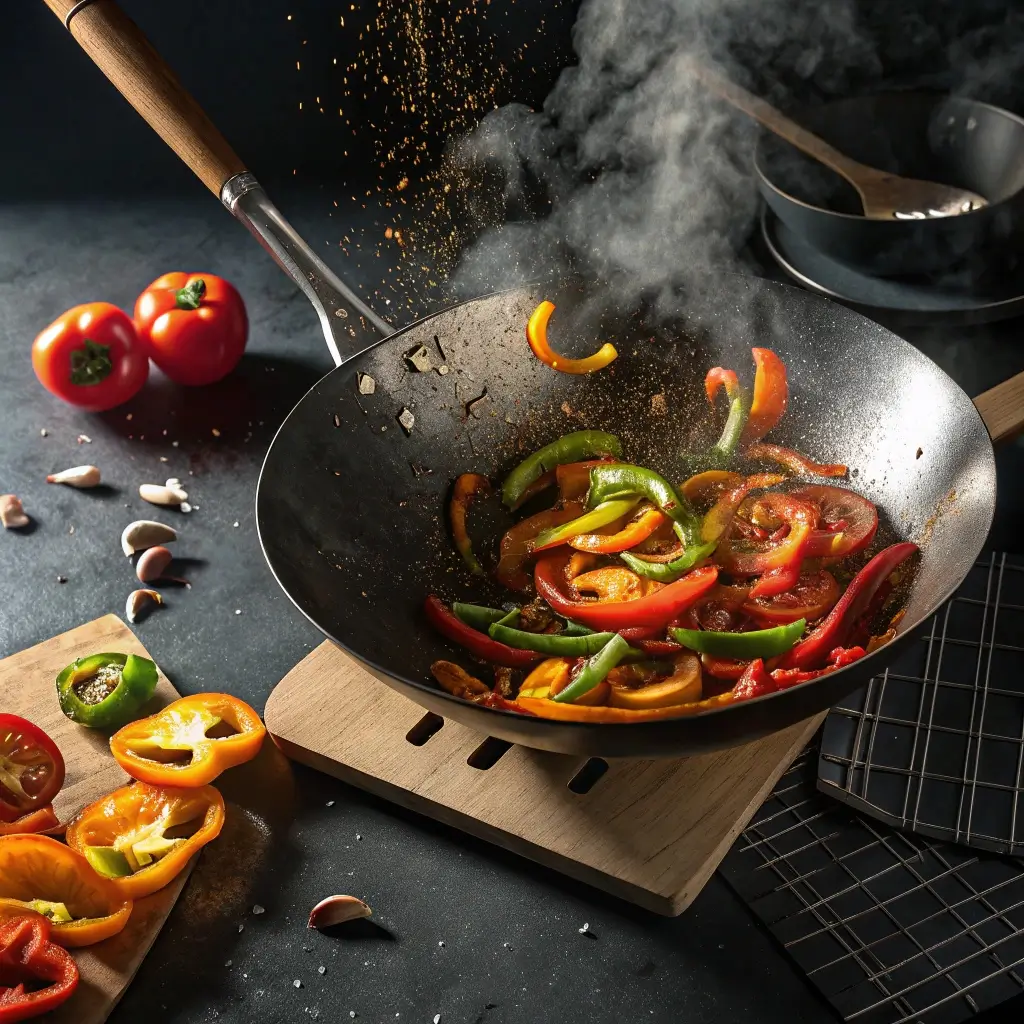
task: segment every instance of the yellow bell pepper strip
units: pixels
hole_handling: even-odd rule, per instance
[[[774,462],[800,476],[845,477],[849,468],[842,464],[820,464],[793,450],[772,444],[758,443],[747,448],[744,454],[750,459]]]
[[[502,483],[502,500],[507,507],[514,508],[521,500],[524,492],[547,472],[563,465],[604,456],[621,457],[621,443],[615,435],[600,430],[583,430],[561,436],[530,455],[511,471]]]
[[[747,421],[748,413],[744,395],[735,372],[718,367],[708,370],[705,380],[705,389],[709,401],[713,406],[716,394],[720,388],[724,387],[729,401],[729,410],[726,423],[719,439],[711,450],[712,461],[721,462],[730,459],[738,446]]]
[[[702,677],[700,660],[694,655],[686,651],[673,658],[673,670],[668,676],[657,677],[639,686],[619,685],[611,682],[608,704],[613,707],[641,710],[668,707],[700,701],[702,694]]]
[[[158,681],[158,674],[155,664],[147,658],[132,654],[114,653],[99,653],[77,660],[63,669],[56,678],[57,695],[62,711],[72,721],[88,727],[100,729],[115,729],[127,724],[153,695]]]
[[[753,348],[752,353],[756,367],[754,390],[749,414],[739,442],[745,447],[759,440],[777,424],[784,414],[788,403],[788,384],[785,366],[776,353],[766,348]]]
[[[78,987],[79,973],[76,963],[68,953],[50,940],[51,928],[46,920],[36,915],[28,915],[0,925],[0,1024],[11,1024],[49,1013],[68,1000]]]
[[[11,822],[0,822],[0,836],[19,834],[38,834],[42,833],[53,834],[58,833],[64,830],[51,805],[46,806],[30,812]]]
[[[480,474],[472,473],[463,473],[456,479],[449,507],[450,524],[455,545],[472,573],[484,576],[484,571],[472,548],[472,543],[467,531],[466,519],[469,506],[477,495],[489,493],[491,486],[489,480]]]
[[[684,498],[692,503],[697,503],[709,500],[712,496],[716,498],[724,490],[735,487],[742,483],[743,477],[738,473],[722,470],[708,470],[689,477],[680,488],[680,492]]]
[[[52,926],[52,941],[67,948],[87,946],[119,933],[127,924],[133,905],[110,880],[97,875],[83,856],[49,836],[21,834],[0,838],[0,921],[31,912],[47,918]]]
[[[565,543],[579,535],[616,522],[632,511],[639,502],[639,496],[605,501],[581,516],[566,523],[542,531],[533,541],[531,547],[534,552],[539,552]]]
[[[567,541],[573,549],[597,553],[616,553],[627,551],[646,540],[661,527],[671,521],[658,508],[648,507],[620,530],[611,534],[584,533],[571,538]]]
[[[206,693],[178,699],[150,717],[136,721],[122,728],[110,740],[111,751],[118,764],[132,777],[155,786],[204,787],[225,770],[253,759],[259,753],[266,730],[258,715],[248,704],[228,694]]]
[[[595,654],[585,662],[579,672],[566,687],[550,698],[558,703],[572,703],[587,694],[604,681],[609,672],[631,651],[628,642],[616,634]]]
[[[732,693],[728,692],[693,702],[664,707],[641,709],[601,706],[588,706],[575,703],[563,703],[549,699],[520,696],[517,700],[517,707],[538,717],[556,720],[592,723],[623,724],[692,716],[728,705],[734,701]]]
[[[799,619],[791,623],[766,629],[743,632],[723,632],[694,629],[672,628],[669,633],[681,645],[692,650],[722,658],[738,660],[751,660],[755,658],[769,658],[783,654],[795,645],[802,635],[807,621]]]
[[[550,347],[547,337],[547,326],[555,307],[551,302],[545,300],[539,304],[529,319],[526,329],[527,340],[533,353],[540,361],[554,370],[569,374],[579,375],[591,373],[603,369],[617,358],[617,351],[611,343],[605,343],[594,355],[581,359],[571,359],[557,355]]]
[[[537,665],[528,675],[521,685],[517,700],[523,697],[547,698],[553,688],[557,693],[569,684],[572,667],[575,663],[575,658],[548,658]]]
[[[582,501],[565,502],[563,506],[545,510],[523,520],[509,529],[502,537],[499,550],[499,561],[495,571],[496,579],[508,589],[520,592],[529,591],[530,577],[525,567],[534,554],[532,542],[542,531],[577,518],[583,511]]]
[[[68,826],[66,841],[70,848],[83,855],[97,873],[109,879],[125,898],[136,900],[159,890],[173,880],[186,866],[194,854],[220,834],[225,820],[224,799],[212,785],[193,788],[157,787],[137,782],[113,792],[85,808]]]

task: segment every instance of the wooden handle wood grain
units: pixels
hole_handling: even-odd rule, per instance
[[[700,62],[692,61],[692,67],[703,83],[720,97],[802,151],[849,180],[852,184],[878,176],[880,172],[847,156],[814,134],[793,121],[767,102]]]
[[[234,175],[245,170],[244,164],[131,19],[111,0],[96,0],[75,14],[70,23],[70,32],[92,60],[157,133],[214,194],[219,197],[223,184]],[[44,0],[63,23],[77,0]]]
[[[1006,440],[1024,431],[1024,371],[987,391],[975,398],[974,402],[994,442]]]

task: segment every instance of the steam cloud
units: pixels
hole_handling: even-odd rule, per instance
[[[756,128],[713,97],[693,72],[692,59],[713,63],[742,83],[772,95],[770,83],[745,71],[779,62],[826,91],[839,91],[851,69],[870,67],[875,51],[859,33],[849,0],[585,0],[573,33],[578,64],[564,71],[540,112],[512,104],[494,112],[451,154],[454,165],[475,187],[466,188],[470,217],[489,224],[464,257],[454,280],[459,292],[469,294],[575,271],[631,291],[659,294],[711,272],[737,267],[735,252],[749,232],[757,206],[750,159]]]

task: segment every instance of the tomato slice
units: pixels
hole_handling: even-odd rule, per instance
[[[788,624],[804,617],[809,622],[813,622],[829,612],[840,597],[840,586],[829,572],[822,570],[817,572],[806,572],[801,574],[795,586],[785,592],[772,597],[749,600],[742,605],[742,610],[765,628]]]
[[[65,773],[64,761],[56,745],[43,731],[26,719],[13,714],[0,713],[0,821],[9,822],[50,803],[62,786]]]
[[[824,485],[809,485],[790,492],[794,498],[817,506],[820,512],[818,529],[812,532],[805,555],[809,557],[843,557],[860,551],[869,545],[874,538],[878,527],[878,515],[874,505],[860,495],[848,489]]]

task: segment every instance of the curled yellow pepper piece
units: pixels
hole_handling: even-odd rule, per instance
[[[617,351],[611,343],[605,343],[595,354],[583,359],[571,359],[557,355],[551,348],[547,339],[547,326],[555,307],[553,303],[545,300],[538,306],[529,319],[526,330],[527,339],[534,354],[543,363],[553,369],[564,373],[580,375],[590,373],[604,368],[617,358]]]

